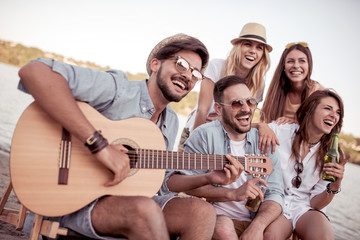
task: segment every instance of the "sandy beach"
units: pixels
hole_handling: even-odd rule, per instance
[[[2,197],[10,181],[9,166],[9,153],[0,150],[0,193],[1,197]],[[15,226],[6,223],[2,221],[0,221],[0,239],[8,240],[12,240],[27,239],[24,234],[23,231],[15,230]],[[14,193],[12,192],[8,199],[8,200],[5,206],[6,208],[15,209],[19,209],[20,204],[16,197]]]

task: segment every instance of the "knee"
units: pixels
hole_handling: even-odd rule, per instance
[[[153,200],[149,198],[143,197],[137,197],[132,203],[134,212],[138,215],[146,218],[151,217],[151,218],[156,217],[160,215],[162,215],[162,211],[159,205]]]
[[[203,219],[207,218],[208,219],[212,219],[215,224],[216,218],[216,213],[214,207],[209,203],[205,201],[198,199],[191,199],[191,202],[189,206],[189,210],[192,214],[192,216]]]
[[[214,240],[219,239],[224,240],[229,239],[233,239],[237,238],[236,232],[234,226],[233,221],[229,218],[225,216],[218,216],[217,219],[214,232],[213,238]]]
[[[270,231],[265,231],[263,237],[264,240],[276,240],[277,238],[276,234],[274,232]]]

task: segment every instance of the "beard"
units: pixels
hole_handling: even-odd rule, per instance
[[[169,83],[168,83],[164,77],[162,75],[162,66],[161,66],[156,77],[156,81],[159,88],[165,98],[170,102],[179,102],[184,97],[188,94],[187,93],[183,95],[177,94],[172,92],[171,89],[170,84],[172,84],[171,80]]]
[[[251,127],[251,123],[248,127],[241,127],[233,121],[231,116],[228,112],[227,113],[223,107],[222,112],[222,116],[223,124],[237,133],[241,134],[249,132]],[[236,114],[235,118],[245,115],[248,115],[249,113],[250,112],[241,112],[237,114]],[[250,124],[251,122],[252,118],[252,114],[250,113]]]

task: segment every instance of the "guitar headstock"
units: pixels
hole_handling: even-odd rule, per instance
[[[245,162],[244,169],[245,167],[245,172],[254,176],[257,176],[270,175],[273,169],[273,164],[269,157],[267,157],[262,155],[258,155],[252,154],[254,155],[246,155],[245,158]]]

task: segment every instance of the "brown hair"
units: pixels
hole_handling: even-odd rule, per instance
[[[284,71],[285,67],[285,60],[288,54],[295,49],[300,51],[304,53],[307,57],[308,61],[309,69],[307,77],[305,79],[305,83],[302,90],[301,99],[302,103],[310,93],[310,89],[315,83],[311,78],[312,71],[313,67],[313,62],[311,53],[309,48],[305,47],[300,44],[295,44],[290,47],[284,50],[271,82],[268,89],[267,93],[261,112],[261,121],[265,121],[267,123],[275,120],[282,116],[283,116],[284,112],[286,97],[291,88],[290,82],[286,75]]]
[[[209,59],[209,54],[206,47],[205,46],[201,41],[195,38],[191,37],[188,38],[175,41],[169,43],[164,46],[156,52],[153,58],[158,58],[156,59],[162,60],[167,59],[182,50],[188,50],[197,53],[200,57],[202,61],[202,69],[200,70],[203,70],[207,64]]]
[[[321,100],[326,97],[330,97],[334,98],[337,102],[340,109],[340,113],[339,120],[335,126],[334,126],[329,134],[325,134],[321,137],[320,142],[320,146],[317,151],[316,163],[316,167],[322,169],[324,162],[324,157],[330,146],[333,133],[340,133],[342,127],[344,114],[344,106],[342,100],[338,94],[331,90],[328,89],[324,90],[318,90],[313,93],[301,104],[300,108],[296,111],[297,118],[299,122],[299,128],[296,133],[293,141],[292,148],[292,155],[296,159],[300,159],[300,146],[303,141],[309,142],[310,133],[308,128],[313,116],[315,111]],[[340,157],[343,158],[342,152],[339,145],[339,153],[341,153]]]
[[[222,78],[217,82],[215,83],[214,88],[213,94],[214,98],[214,101],[219,103],[223,101],[223,93],[225,89],[234,85],[241,84],[247,85],[246,84],[246,80],[238,76],[234,75],[230,75]]]

